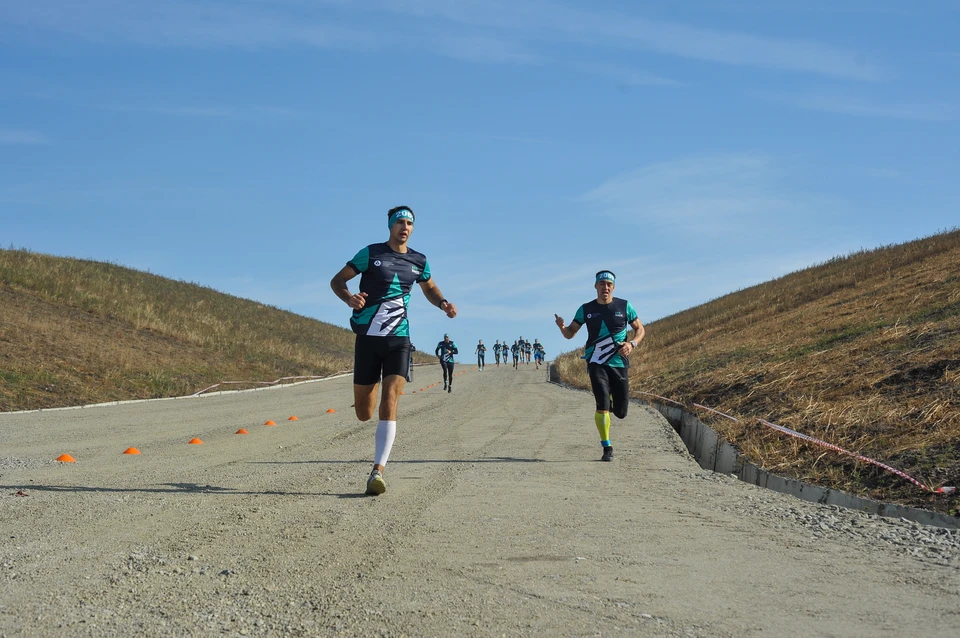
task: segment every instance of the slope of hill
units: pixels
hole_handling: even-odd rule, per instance
[[[23,250],[0,250],[0,411],[56,407],[125,399],[179,396],[192,393],[224,380],[267,381],[294,375],[327,375],[352,368],[353,335],[349,330],[185,282],[180,282],[110,264],[42,255]]]
[[[726,296],[647,325],[647,337],[632,359],[631,388],[639,398],[646,391],[690,405],[697,402],[742,419],[740,424],[701,411],[700,415],[751,460],[769,471],[879,499],[957,514],[957,498],[931,495],[900,478],[868,464],[789,438],[759,424],[761,417],[894,466],[928,485],[960,485],[960,231],[955,230],[912,242],[853,254]],[[575,386],[590,387],[580,357],[582,350],[561,356],[556,364],[562,378]],[[632,300],[642,316],[643,299]]]

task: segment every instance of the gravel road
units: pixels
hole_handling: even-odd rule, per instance
[[[960,535],[955,532],[810,504],[701,470],[660,414],[638,405],[612,428],[616,459],[601,464],[591,395],[546,383],[546,370],[459,366],[453,394],[421,387],[440,378],[439,366],[420,370],[402,398],[397,440],[385,475],[389,491],[379,498],[361,495],[373,452],[375,422],[358,423],[353,415],[351,378],[253,392],[0,416],[0,636],[184,635],[319,636],[747,636],[752,635],[955,636],[960,619]],[[52,461],[63,452],[76,457],[76,464]],[[133,445],[142,455],[121,454]]]

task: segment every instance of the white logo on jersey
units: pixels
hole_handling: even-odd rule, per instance
[[[589,363],[604,364],[617,353],[617,345],[612,337],[607,337],[607,338],[595,344],[593,352],[591,357]]]
[[[376,336],[388,336],[397,326],[404,317],[406,312],[402,296],[394,299],[383,302],[375,315],[371,321],[368,328],[367,335]]]
[[[374,264],[376,267],[380,267],[382,264],[383,263],[379,260],[375,260]]]
[[[587,319],[591,319],[593,315],[591,314],[593,313],[589,313],[588,315],[587,313]]]
[[[421,271],[415,266],[413,266],[412,269],[413,274],[418,275],[422,274],[421,273]]]

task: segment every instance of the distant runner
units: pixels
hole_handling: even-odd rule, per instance
[[[411,342],[410,346],[408,370],[406,376],[406,382],[412,383],[413,379],[413,354],[416,350],[415,346]]]
[[[436,355],[440,361],[443,373],[444,384],[444,388],[448,393],[452,393],[452,387],[454,364],[454,355],[459,353],[456,344],[450,338],[448,334],[445,334],[443,340],[439,342],[435,350]]]
[[[514,369],[518,369],[519,355],[520,357],[519,351],[520,353],[519,347],[517,342],[515,341],[512,345],[510,349],[512,357],[513,365]]]
[[[426,256],[408,247],[407,243],[413,231],[415,216],[410,207],[400,206],[387,211],[389,238],[387,242],[368,245],[357,253],[330,281],[332,291],[354,311],[349,322],[355,334],[354,389],[355,413],[361,422],[372,418],[377,402],[377,391],[382,379],[378,424],[375,437],[375,452],[373,469],[367,481],[366,495],[380,495],[386,490],[383,473],[395,438],[398,400],[410,366],[410,344],[407,308],[413,283],[419,284],[426,298],[451,318],[457,316],[456,307],[445,299],[432,277]],[[351,294],[346,282],[361,274],[358,294]]]
[[[475,352],[478,358],[478,369],[483,371],[486,348],[483,344],[482,340],[480,340],[476,348]]]
[[[536,338],[533,345],[533,351],[537,369],[539,369],[540,365],[544,363],[545,357],[545,351],[542,344]]]
[[[493,349],[494,353],[497,367],[501,366],[500,365],[501,351],[502,348],[498,339],[494,344]]]
[[[599,433],[603,450],[602,461],[613,461],[613,449],[610,438],[610,420],[611,398],[614,415],[621,420],[627,415],[629,396],[628,357],[635,350],[646,332],[630,302],[613,296],[616,277],[612,271],[604,270],[596,274],[595,286],[597,298],[580,306],[572,322],[568,326],[559,315],[555,315],[556,324],[565,338],[572,339],[583,325],[587,325],[588,335],[584,354],[596,403],[595,423]],[[627,326],[634,330],[633,339],[627,340]]]

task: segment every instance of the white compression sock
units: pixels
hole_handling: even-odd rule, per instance
[[[396,434],[396,421],[379,420],[376,433],[375,464],[385,466],[392,448]]]

